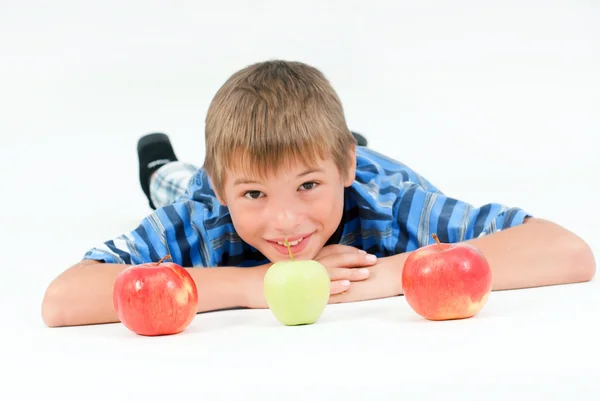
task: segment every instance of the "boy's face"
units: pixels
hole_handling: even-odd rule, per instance
[[[316,169],[311,169],[300,163],[296,163],[289,169],[282,169],[263,180],[242,171],[228,172],[219,201],[228,207],[232,220],[237,232],[244,241],[257,249],[272,262],[289,259],[289,254],[283,240],[288,239],[295,259],[302,260],[313,259],[337,229],[340,223],[344,207],[344,187],[351,185],[354,179],[355,169],[351,168],[347,177],[342,177],[337,167],[332,160],[328,159],[320,162]]]

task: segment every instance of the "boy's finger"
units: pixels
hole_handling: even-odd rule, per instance
[[[335,281],[331,281],[330,286],[330,294],[332,295],[339,294],[347,290],[350,286],[350,281],[346,280],[339,280]]]
[[[329,245],[324,248],[318,255],[321,260],[332,255],[343,253],[366,253],[366,252],[357,248],[351,246],[336,244],[334,245]]]
[[[375,255],[371,255],[366,253],[358,252],[348,252],[344,253],[340,253],[330,256],[320,262],[326,266],[332,266],[340,268],[353,268],[357,267],[370,266],[374,264],[377,259]]]
[[[332,268],[328,270],[331,281],[350,280],[348,281],[359,281],[364,280],[368,278],[370,273],[368,268]]]

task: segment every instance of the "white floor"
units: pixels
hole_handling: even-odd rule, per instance
[[[600,290],[597,280],[586,284],[494,293],[484,311],[475,319],[434,324],[417,318],[402,298],[329,306],[317,325],[293,328],[280,327],[268,311],[232,311],[198,315],[184,335],[148,339],[133,335],[120,324],[59,329],[45,328],[40,317],[41,298],[50,280],[81,257],[89,247],[133,227],[149,210],[137,180],[136,141],[141,134],[157,130],[170,133],[179,158],[200,164],[203,156],[203,117],[213,94],[232,72],[253,62],[271,58],[300,59],[322,69],[343,99],[350,127],[366,134],[374,148],[406,162],[450,195],[477,205],[492,201],[523,207],[535,215],[553,220],[581,235],[600,256],[597,138],[600,128],[600,24],[600,5],[595,2],[500,2],[491,7],[463,0],[458,2],[327,2],[209,2],[102,2],[2,2],[0,9],[0,136],[2,183],[0,202],[0,313],[1,400],[61,395],[61,399],[135,400],[155,396],[192,395],[194,399],[319,400],[599,400]]]

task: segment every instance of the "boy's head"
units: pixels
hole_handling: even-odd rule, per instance
[[[236,230],[243,240],[258,249],[272,261],[288,258],[286,247],[277,245],[286,238],[293,244],[292,251],[298,259],[312,259],[338,227],[344,207],[344,188],[354,181],[356,141],[347,127],[342,105],[337,95],[323,74],[315,68],[299,62],[268,61],[251,65],[232,75],[216,94],[209,108],[206,119],[206,156],[204,166],[220,202],[228,207]],[[298,237],[303,241],[294,245]]]

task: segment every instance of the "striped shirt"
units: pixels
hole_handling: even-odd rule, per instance
[[[454,243],[475,238],[521,224],[530,215],[521,209],[497,203],[490,203],[477,207],[445,195],[427,180],[405,165],[368,148],[358,146],[356,176],[352,185],[345,189],[345,205],[342,219],[337,230],[327,244],[337,243],[356,247],[381,257],[403,253],[433,243],[431,234],[436,233],[441,242]],[[137,264],[157,261],[169,253],[175,262],[185,267],[204,267],[231,266],[248,267],[270,263],[258,250],[245,243],[237,234],[228,209],[219,203],[204,170],[198,168],[183,195],[172,204],[159,208],[147,217],[133,230],[103,243],[85,253],[84,259],[100,260],[108,263]]]

